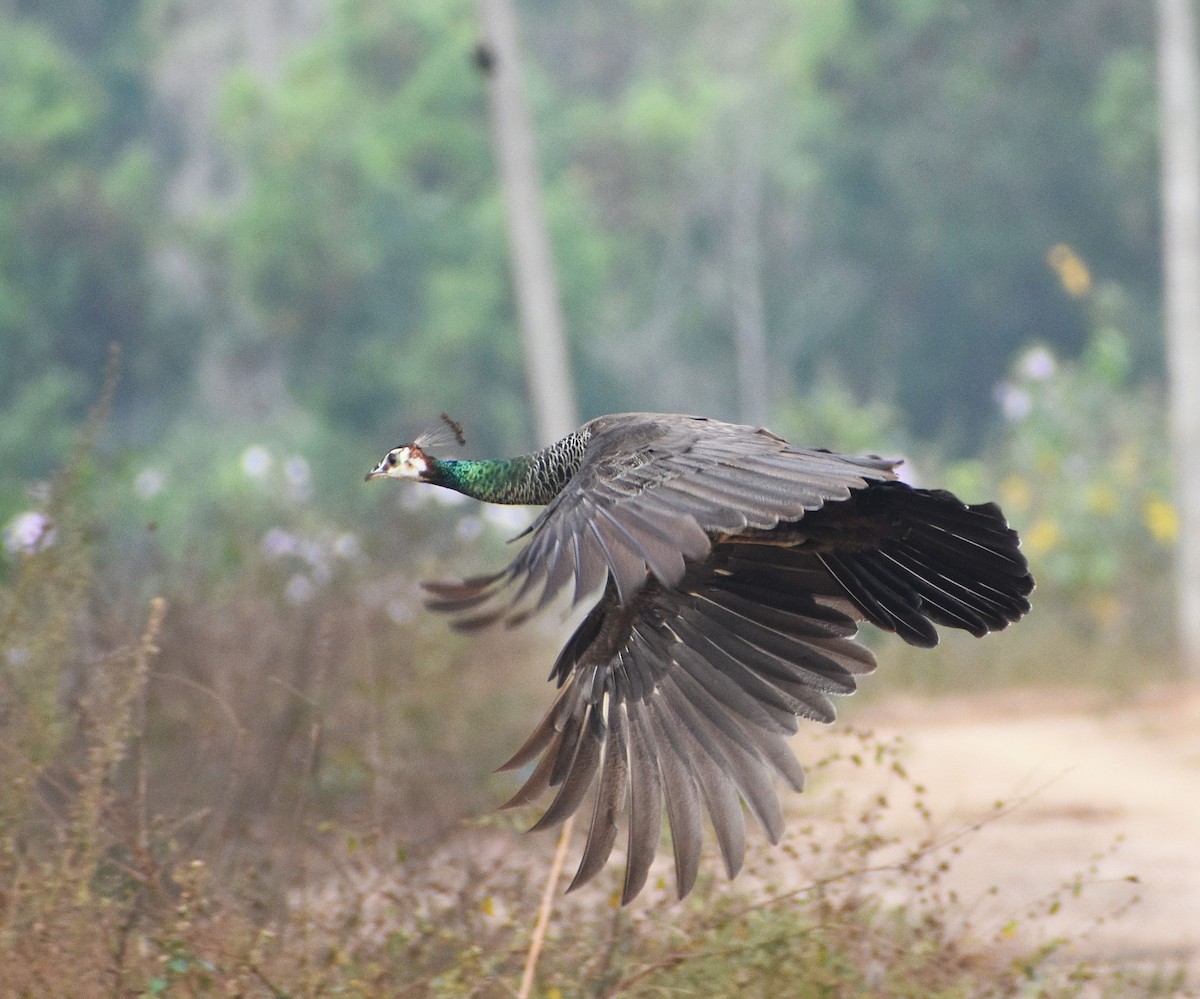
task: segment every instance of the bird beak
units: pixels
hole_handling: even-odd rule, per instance
[[[383,462],[382,462],[365,475],[364,481],[369,481],[377,477],[384,477],[386,473]]]

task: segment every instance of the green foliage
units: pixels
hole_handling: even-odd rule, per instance
[[[1125,288],[1135,382],[1159,365],[1149,15],[1086,0],[1061,8],[998,7],[968,11],[949,2],[699,5],[627,0],[603,13],[536,4],[520,11],[547,207],[584,414],[651,407],[733,417],[731,246],[746,189],[760,205],[756,239],[776,413],[786,423],[833,381],[895,416],[877,450],[911,430],[956,455],[972,452],[996,414],[984,401],[1025,344],[1042,341],[1067,359],[1084,348],[1087,324],[1041,264],[1051,244],[1075,244]],[[213,410],[241,433],[219,398],[193,399],[192,384],[212,396],[214,356],[234,372],[265,364],[286,375],[268,423],[282,433],[275,450],[299,448],[289,422],[336,446],[309,454],[380,448],[379,435],[407,437],[444,409],[464,421],[479,455],[525,450],[532,442],[487,111],[486,82],[470,58],[479,33],[471,4],[342,0],[274,74],[217,64],[201,70],[224,87],[219,150],[209,150],[238,195],[183,223],[163,212],[163,172],[190,168],[150,108],[155,60],[190,20],[128,3],[30,4],[0,35],[5,98],[0,114],[0,344],[0,522],[21,509],[96,387],[103,347],[113,339],[126,345],[127,385],[111,435],[117,448],[132,442],[147,465],[163,467],[210,429]],[[202,494],[221,472],[196,472]]]
[[[1108,165],[1120,177],[1127,180],[1152,174],[1156,168],[1159,141],[1155,97],[1155,79],[1153,53],[1145,49],[1128,49],[1114,52],[1103,68],[1092,102],[1091,116],[1097,130],[1104,140],[1102,151]],[[1142,218],[1137,221],[1142,225],[1150,220]]]
[[[884,402],[870,402],[857,398],[841,378],[830,373],[819,377],[810,391],[782,406],[776,426],[781,434],[792,440],[805,442],[806,446],[824,447],[850,454],[876,453],[889,457],[900,457],[905,451],[900,429],[902,422],[896,410]]]
[[[468,59],[473,37],[472,7],[463,3],[415,6],[378,0],[339,3],[329,31],[298,54],[280,87],[266,87],[245,74],[235,77],[226,102],[224,122],[250,172],[250,189],[242,209],[222,223],[234,285],[255,307],[255,336],[285,347],[289,385],[301,404],[341,427],[361,432],[374,427],[381,411],[394,412],[410,425],[425,421],[441,407],[477,412],[476,398],[522,392],[519,348],[508,299],[502,220],[493,186],[483,83]]]
[[[45,475],[63,453],[72,428],[100,387],[106,351],[113,342],[125,345],[132,385],[146,396],[162,391],[164,397],[142,403],[142,411],[152,411],[187,374],[180,368],[191,348],[185,339],[159,336],[157,294],[151,287],[148,258],[152,227],[146,209],[156,196],[157,173],[143,149],[114,137],[114,104],[131,96],[106,89],[88,66],[33,21],[5,18],[0,40],[0,357],[0,524],[19,508],[29,482]]]
[[[585,240],[599,248],[591,258],[597,265],[591,303],[567,295],[568,324],[576,336],[581,403],[586,412],[651,408],[737,416],[729,386],[732,380],[733,289],[729,272],[737,187],[747,171],[762,201],[763,225],[752,224],[764,260],[763,285],[778,397],[790,395],[794,382],[789,369],[796,354],[797,275],[807,274],[810,264],[794,269],[797,237],[803,233],[819,170],[809,156],[808,139],[829,116],[817,80],[821,66],[850,22],[849,4],[823,4],[818,8],[768,2],[749,10],[719,5],[699,8],[631,2],[616,17],[582,19],[566,39],[551,10],[532,10],[525,25],[545,75],[538,123],[549,188],[570,181],[577,236],[556,242],[560,253],[572,254]]]
[[[4,45],[0,50],[0,78],[7,96],[0,108],[0,152],[6,178],[30,180],[54,158],[78,154],[90,128],[94,127],[98,111],[97,102],[84,73],[41,32],[31,28],[14,25],[5,35]]]
[[[729,401],[733,299],[728,256],[740,184],[755,188],[763,216],[755,226],[777,398],[810,388],[834,364],[854,395],[896,407],[917,431],[961,452],[977,442],[992,415],[984,400],[1025,341],[1045,341],[1066,356],[1082,348],[1084,327],[1041,263],[1048,248],[1063,238],[1130,276],[1139,303],[1153,301],[1155,236],[1142,223],[1154,186],[1150,165],[1124,125],[1153,113],[1129,55],[1148,23],[1141,16],[998,9],[965,14],[953,3],[800,6],[766,0],[749,10],[628,2],[605,18],[535,7],[523,13],[547,201],[585,413],[655,406],[734,416]],[[266,86],[243,76],[231,89],[225,120],[251,180],[244,208],[232,219],[225,259],[235,285],[255,307],[257,335],[286,346],[290,383],[304,404],[354,430],[368,428],[387,400],[405,407],[404,419],[445,406],[481,424],[485,449],[510,449],[530,443],[520,432],[523,387],[485,113],[485,82],[468,61],[475,32],[467,6],[417,7],[376,0],[341,4],[326,33],[302,50],[279,85]],[[1114,204],[1124,224],[1117,233],[1095,204]],[[1159,360],[1149,347],[1136,357],[1140,371]]]
[[[9,472],[0,479],[0,512],[15,508],[21,499],[21,485],[45,471],[45,463],[50,455],[61,455],[69,453],[73,431],[64,416],[81,394],[82,373],[67,369],[57,368],[13,386],[0,428],[0,462]]]
[[[71,268],[56,267],[45,281],[38,273],[48,254],[70,250],[56,232],[37,242],[36,236],[54,224],[64,222],[60,198],[76,201],[88,178],[78,162],[99,119],[97,103],[85,73],[37,29],[16,26],[0,34],[0,88],[6,97],[0,104],[0,174],[5,179],[0,200],[0,341],[6,346],[6,363],[0,374],[0,398],[11,396],[21,377],[37,369],[34,362],[50,352],[56,313],[69,303]]]
[[[1060,240],[1079,247],[1100,267],[1126,275],[1132,258],[1153,257],[1153,235],[1140,229],[1114,232],[1111,215],[1094,206],[1121,205],[1152,191],[1148,172],[1136,189],[1086,165],[1101,158],[1102,138],[1086,113],[1066,111],[1058,99],[1069,92],[1087,92],[1104,66],[1104,53],[1084,40],[1102,31],[1115,38],[1136,37],[1150,25],[1140,13],[1106,19],[1092,9],[1022,5],[1013,18],[994,7],[967,9],[949,2],[919,5],[864,4],[862,28],[830,64],[830,97],[841,106],[836,132],[821,137],[821,160],[829,166],[830,213],[821,217],[820,244],[838,266],[854,260],[870,276],[848,304],[835,351],[855,375],[859,393],[895,401],[913,417],[913,429],[921,438],[935,432],[957,449],[978,432],[989,413],[980,405],[1024,342],[1042,340],[1067,357],[1081,349],[1087,329],[1041,265],[1045,252]]]
[[[1151,388],[1129,384],[1129,346],[1121,332],[1100,318],[1099,326],[1079,361],[1059,362],[1045,346],[1032,348],[1018,361],[1002,395],[1011,420],[997,464],[1005,473],[996,486],[998,498],[1022,529],[1023,541],[1045,598],[1074,607],[1082,625],[1097,627],[1111,639],[1136,635],[1141,642],[1169,632],[1170,611],[1169,566],[1180,526],[1171,498],[1167,437],[1157,395]],[[1097,299],[1118,297],[1116,289],[1102,289]]]

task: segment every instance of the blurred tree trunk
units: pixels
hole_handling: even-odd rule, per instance
[[[538,440],[542,443],[559,438],[578,424],[572,377],[566,347],[556,277],[543,214],[534,135],[519,62],[519,45],[515,12],[511,0],[479,0],[485,40],[476,57],[480,68],[489,78],[492,121],[500,178],[507,210],[511,262],[524,341],[526,369]]]
[[[1180,655],[1189,674],[1200,675],[1200,105],[1200,71],[1196,47],[1196,21],[1192,0],[1158,0],[1158,49],[1161,149],[1165,317],[1171,401],[1171,429],[1174,459],[1175,493],[1180,516],[1181,531],[1178,552],[1178,599]]]

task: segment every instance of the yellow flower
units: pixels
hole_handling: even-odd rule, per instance
[[[1081,298],[1090,291],[1092,281],[1089,269],[1081,257],[1071,247],[1061,243],[1055,245],[1048,251],[1046,259],[1050,267],[1055,270],[1064,289],[1071,297]]]
[[[1178,539],[1180,526],[1178,512],[1172,504],[1158,497],[1150,497],[1143,505],[1143,520],[1151,535],[1160,543],[1166,545],[1174,543]]]
[[[1021,513],[1028,511],[1032,504],[1032,490],[1028,481],[1023,477],[1015,473],[1007,476],[1000,484],[999,490],[1002,504],[1007,511]]]
[[[1085,492],[1085,503],[1089,512],[1101,517],[1109,517],[1116,513],[1119,505],[1119,498],[1115,490],[1106,484],[1097,484],[1089,485]]]
[[[1024,537],[1024,543],[1031,555],[1041,555],[1053,550],[1061,543],[1062,537],[1061,529],[1056,522],[1047,518],[1043,518],[1034,523]]]

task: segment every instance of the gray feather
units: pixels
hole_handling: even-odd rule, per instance
[[[1017,538],[994,503],[969,506],[947,492],[912,488],[897,481],[894,460],[796,447],[766,430],[690,416],[634,413],[599,417],[545,450],[489,467],[488,500],[547,504],[523,535],[528,541],[501,573],[427,586],[429,608],[456,615],[456,628],[473,629],[501,621],[517,625],[570,590],[571,605],[600,594],[556,659],[550,675],[562,687],[551,708],[503,769],[534,767],[507,805],[524,805],[554,795],[533,828],[547,828],[574,814],[594,791],[588,833],[571,890],[598,874],[610,856],[623,820],[628,828],[623,904],[643,890],[660,841],[664,810],[673,841],[677,891],[682,898],[695,884],[702,852],[704,815],[709,815],[728,875],[740,869],[745,852],[745,805],[774,842],[784,826],[775,781],[801,791],[805,774],[787,744],[801,717],[828,723],[835,715],[830,695],[849,694],[876,663],[870,649],[855,640],[859,620],[866,620],[922,647],[936,643],[938,625],[978,634],[1002,629],[1026,613],[1033,584]]]

